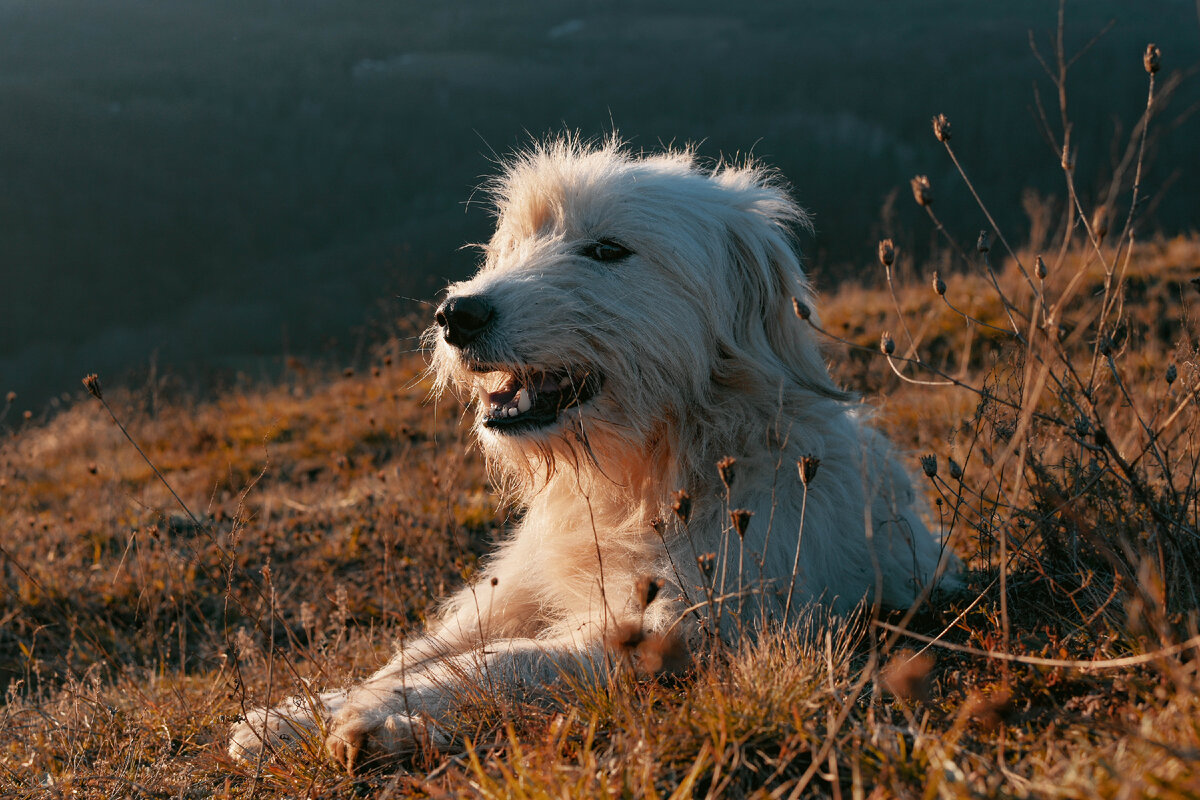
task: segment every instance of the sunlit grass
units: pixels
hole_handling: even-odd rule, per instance
[[[504,522],[453,408],[425,406],[419,358],[382,359],[375,374],[311,373],[286,385],[245,387],[210,403],[161,404],[152,417],[139,396],[106,385],[105,398],[202,524],[194,525],[94,400],[82,400],[44,425],[21,426],[2,446],[4,594],[0,595],[0,666],[9,685],[0,737],[0,781],[8,794],[81,796],[347,796],[363,790],[496,796],[742,796],[770,792],[851,796],[1106,795],[1186,796],[1197,788],[1196,674],[1188,650],[1113,670],[1029,665],[929,647],[933,662],[898,682],[893,673],[923,642],[899,638],[862,620],[718,649],[693,673],[660,683],[634,677],[564,687],[549,708],[481,694],[461,721],[462,755],[425,754],[398,773],[390,766],[352,780],[315,753],[266,761],[260,773],[224,755],[226,729],[243,708],[295,693],[303,680],[322,688],[347,684],[385,661],[392,641],[417,628],[433,600],[458,585]],[[876,357],[834,346],[834,367],[884,410],[879,420],[905,448],[937,455],[941,492],[926,488],[944,530],[960,502],[957,546],[972,567],[969,593],[921,610],[907,628],[966,648],[1067,662],[1152,653],[1196,630],[1189,599],[1163,597],[1151,564],[1133,575],[1144,587],[1129,586],[1120,566],[1094,557],[1104,541],[1135,566],[1148,538],[1131,537],[1147,520],[1101,513],[1120,496],[1089,506],[1087,497],[1011,547],[1006,640],[996,584],[996,529],[1040,508],[1046,494],[1028,493],[1025,508],[980,515],[997,490],[974,453],[1003,449],[992,427],[968,426],[977,402],[958,390],[907,385]],[[1195,384],[1186,357],[1154,330],[1193,330],[1179,287],[1200,262],[1200,241],[1175,240],[1138,246],[1130,265],[1152,299],[1126,308],[1127,324],[1148,334],[1129,337],[1121,359],[1144,412],[1160,420]],[[883,285],[847,288],[824,297],[825,328],[877,345],[879,329],[895,326],[893,302]],[[913,285],[898,294],[911,329],[938,329],[950,354],[966,350],[971,334],[953,322],[932,287]],[[975,340],[970,357],[946,359],[966,376],[994,374],[996,345]],[[1183,449],[1196,431],[1194,405],[1181,416],[1171,446]],[[1065,457],[1072,445],[1052,437],[1039,442],[1043,458]],[[1066,523],[1078,525],[1075,561],[1059,552]],[[948,456],[968,466],[955,497]],[[950,296],[970,281],[947,276]],[[1176,363],[1178,378],[1167,386],[1166,363]]]
[[[48,421],[0,415],[0,681],[8,688],[0,715],[0,795],[19,797],[289,797],[416,796],[551,797],[1194,797],[1200,794],[1200,509],[1200,332],[1194,314],[1200,238],[1138,241],[1132,231],[1086,210],[1074,191],[1071,158],[1062,159],[1069,193],[1054,253],[1002,247],[985,236],[969,249],[949,237],[936,267],[907,263],[904,243],[881,246],[879,271],[824,295],[819,328],[802,306],[796,321],[824,339],[836,377],[879,409],[878,422],[905,451],[928,502],[930,521],[965,561],[964,591],[890,613],[864,608],[850,619],[813,618],[808,625],[708,647],[689,668],[649,678],[634,671],[617,636],[603,677],[562,681],[550,702],[533,703],[464,685],[453,753],[426,752],[350,776],[334,767],[318,740],[252,764],[235,763],[225,752],[228,727],[244,710],[308,691],[346,686],[388,660],[394,642],[419,629],[434,602],[468,577],[507,523],[454,403],[433,404],[410,336],[381,339],[364,370],[296,363],[275,383],[238,385],[207,401],[96,383]],[[938,231],[936,185],[914,192]],[[945,119],[933,129],[957,167]],[[1137,195],[1137,177],[1116,175],[1116,188]]]

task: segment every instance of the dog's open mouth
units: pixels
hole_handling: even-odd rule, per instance
[[[484,375],[479,385],[479,401],[483,410],[483,426],[498,432],[516,432],[547,427],[557,422],[563,412],[587,402],[599,392],[601,382],[598,376],[588,372],[528,370],[518,373],[494,371]]]

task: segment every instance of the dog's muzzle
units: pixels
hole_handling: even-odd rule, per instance
[[[485,294],[450,296],[435,311],[435,322],[444,340],[458,351],[465,367],[479,376],[476,385],[483,426],[498,433],[516,434],[548,427],[558,422],[563,413],[592,399],[601,389],[602,379],[590,369],[539,369],[530,365],[478,362],[475,346],[495,324],[498,311]]]

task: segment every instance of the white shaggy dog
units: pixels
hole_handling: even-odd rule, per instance
[[[366,756],[407,752],[424,743],[444,746],[462,687],[483,682],[510,692],[545,685],[564,675],[599,674],[608,656],[605,643],[653,640],[690,648],[713,630],[724,636],[780,624],[814,602],[838,614],[871,596],[892,607],[907,607],[953,559],[924,527],[909,478],[880,434],[864,423],[862,409],[832,382],[811,328],[794,314],[793,297],[810,309],[813,300],[793,246],[793,229],[808,222],[772,173],[753,165],[703,168],[690,151],[637,156],[616,140],[595,146],[564,138],[518,155],[492,187],[498,222],[478,275],[451,287],[429,333],[437,386],[475,399],[475,433],[499,482],[526,511],[473,586],[452,597],[425,637],[406,643],[388,665],[353,689],[296,699],[280,708],[257,711],[233,730],[231,752],[242,758],[296,737],[323,742],[333,758],[352,770]]]

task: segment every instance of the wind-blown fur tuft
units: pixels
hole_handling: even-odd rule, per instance
[[[816,307],[797,254],[793,232],[810,224],[776,173],[752,163],[703,165],[690,149],[637,155],[615,138],[597,144],[562,136],[515,154],[488,188],[497,225],[476,276],[452,286],[427,337],[435,391],[474,401],[475,434],[497,481],[526,512],[489,562],[479,583],[450,599],[426,636],[404,646],[392,663],[351,692],[322,694],[320,713],[328,722],[327,748],[351,768],[364,751],[400,752],[422,741],[448,742],[454,686],[482,674],[503,687],[543,685],[564,671],[592,670],[602,663],[605,634],[634,622],[649,634],[695,643],[708,631],[728,637],[795,620],[815,603],[842,614],[870,596],[889,606],[907,606],[954,561],[925,528],[908,474],[857,403],[833,382],[810,326],[795,317],[792,299]],[[255,753],[263,730],[315,725],[306,716],[263,715],[234,730],[234,754]],[[677,490],[685,489],[693,504],[687,523],[671,510]],[[802,458],[819,459],[820,469],[805,483],[796,468]],[[663,588],[646,605],[647,578]],[[716,464],[732,456],[723,480]]]

